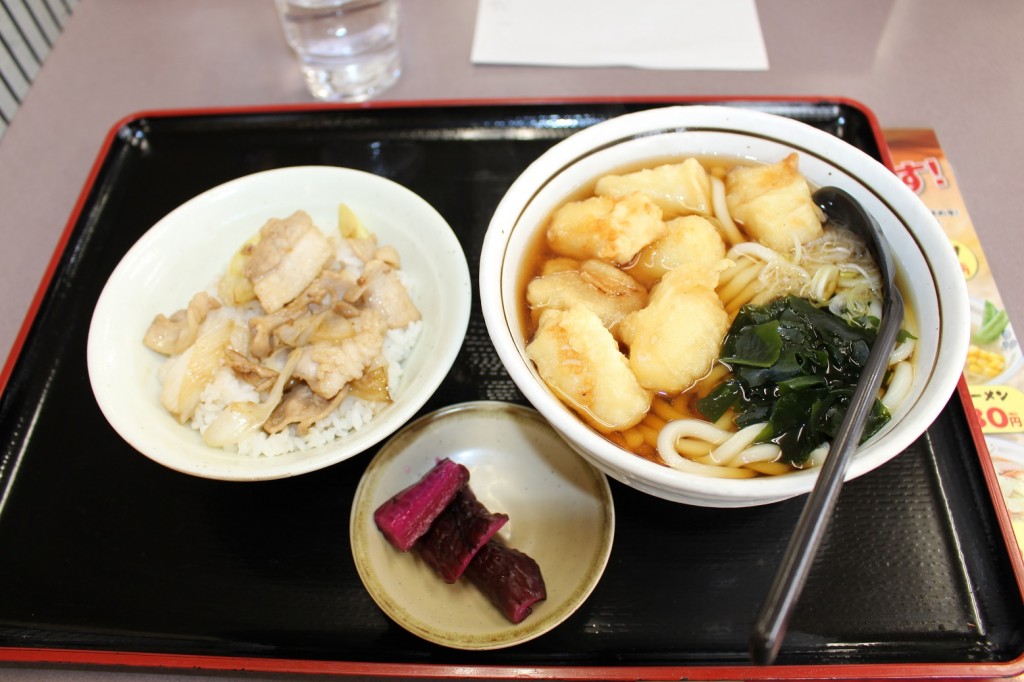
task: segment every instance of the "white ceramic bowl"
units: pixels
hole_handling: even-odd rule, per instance
[[[489,334],[505,367],[524,394],[576,451],[610,476],[630,486],[665,499],[701,506],[743,507],[779,501],[810,491],[818,471],[806,470],[781,476],[734,480],[706,478],[665,467],[626,452],[591,430],[555,397],[539,377],[525,353],[526,340],[519,319],[521,259],[543,222],[555,207],[605,173],[641,163],[655,164],[686,156],[740,158],[773,164],[795,150],[799,155],[799,168],[813,186],[835,185],[853,194],[881,225],[894,252],[900,285],[919,332],[914,388],[888,424],[857,452],[848,470],[847,480],[858,477],[896,456],[924,432],[947,403],[960,378],[969,341],[970,317],[966,286],[948,239],[926,206],[885,166],[834,136],[794,120],[743,108],[704,106],[665,107],[626,115],[584,129],[551,148],[529,166],[511,186],[493,215],[482,249],[479,286],[483,311]]]
[[[168,214],[145,233],[117,265],[98,299],[88,334],[87,361],[92,390],[104,415],[117,432],[138,451],[171,469],[206,478],[246,481],[280,478],[316,470],[359,454],[390,435],[408,421],[436,390],[455,360],[467,329],[472,293],[467,262],[458,240],[447,223],[427,202],[403,186],[382,177],[351,169],[313,166],[271,170],[239,178],[204,192]],[[271,457],[251,457],[204,445],[199,432],[179,423],[160,405],[158,370],[164,358],[143,345],[142,338],[156,313],[170,314],[186,306],[193,294],[215,283],[238,248],[271,217],[284,217],[302,208],[323,231],[335,228],[339,203],[346,203],[383,245],[395,245],[411,285],[411,295],[423,316],[423,328],[405,368],[394,402],[356,432],[318,448]]]

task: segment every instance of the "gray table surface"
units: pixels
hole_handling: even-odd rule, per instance
[[[631,69],[477,66],[469,62],[477,0],[403,0],[404,76],[380,99],[393,101],[633,96],[822,96],[854,99],[872,110],[883,128],[934,127],[953,169],[1012,321],[1024,320],[1024,278],[1020,277],[1024,192],[1016,183],[1024,156],[1021,114],[1024,110],[1024,40],[1024,3],[1008,0],[965,3],[954,0],[762,0],[757,3],[771,66],[766,72],[652,71]],[[248,106],[309,102],[293,57],[283,42],[270,0],[82,0],[0,143],[0,353],[7,358],[56,246],[108,131],[119,120],[140,110]],[[163,680],[210,679],[211,675],[185,671],[147,671],[10,665],[0,665],[0,680]],[[228,679],[280,679],[262,676],[222,674]],[[642,11],[643,0],[629,6]]]

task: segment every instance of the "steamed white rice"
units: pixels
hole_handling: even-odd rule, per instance
[[[276,434],[267,434],[261,430],[234,446],[238,453],[252,457],[273,456],[316,448],[356,431],[367,423],[389,403],[369,401],[349,396],[343,400],[336,410],[313,425],[304,436],[296,435],[292,426]],[[230,403],[239,401],[260,402],[260,395],[252,385],[237,378],[229,368],[222,367],[202,392],[199,405],[190,423],[191,427],[202,433]],[[422,329],[422,320],[410,323],[406,328],[390,330],[386,335],[383,352],[388,368],[389,392],[393,398],[398,394],[405,363],[413,349]],[[223,308],[213,312],[227,311],[221,314],[232,314],[230,309]],[[225,450],[231,450],[233,446],[226,446]]]

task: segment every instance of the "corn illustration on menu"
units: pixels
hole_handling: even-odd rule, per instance
[[[967,285],[971,308],[971,343],[964,369],[974,408],[980,422],[1019,545],[1024,547],[1024,360],[1011,323],[1005,311],[993,277],[949,163],[942,151],[935,131],[928,129],[891,129],[884,132],[896,173],[933,213],[949,238],[957,254]]]

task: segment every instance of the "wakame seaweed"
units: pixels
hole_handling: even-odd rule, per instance
[[[733,376],[696,403],[697,407],[707,419],[715,421],[731,407],[736,413],[736,423],[741,428],[763,422],[768,424],[757,440],[777,443],[782,449],[782,459],[796,466],[805,463],[813,450],[834,437],[844,416],[875,337],[875,327],[851,324],[828,310],[817,308],[804,298],[787,296],[763,305],[746,305],[738,313],[723,343],[720,360],[732,369]],[[889,411],[876,399],[869,416],[861,441],[866,440],[890,419]]]

